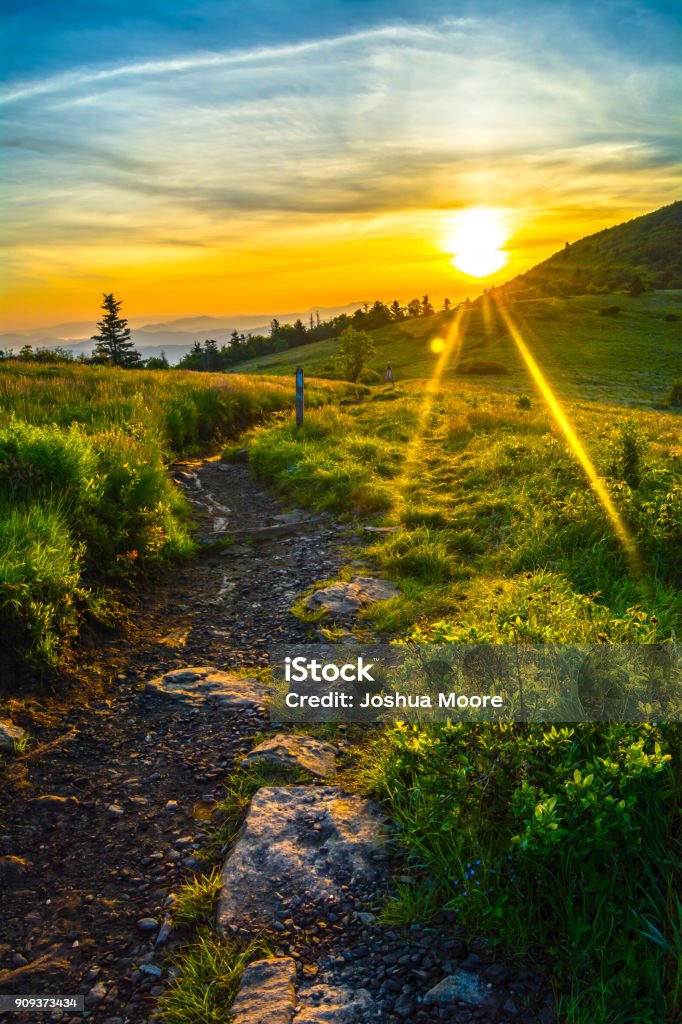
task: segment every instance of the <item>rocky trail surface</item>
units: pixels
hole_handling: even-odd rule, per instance
[[[202,538],[212,542],[228,534],[236,538],[231,547],[209,544],[198,559],[168,572],[134,609],[126,636],[109,637],[84,656],[81,675],[92,682],[89,698],[63,701],[52,715],[12,716],[29,730],[32,742],[24,753],[6,760],[0,774],[0,993],[84,995],[87,1019],[102,1024],[142,1024],[155,1019],[155,1004],[174,974],[166,955],[179,942],[170,910],[178,887],[202,868],[198,856],[215,829],[210,820],[227,778],[254,747],[254,735],[269,729],[261,685],[245,671],[266,664],[270,644],[307,642],[311,628],[291,614],[291,605],[315,583],[335,578],[343,563],[344,530],[327,517],[287,511],[252,481],[244,464],[207,461],[173,468],[192,501]],[[266,924],[277,937],[276,962],[249,968],[237,1004],[239,1024],[305,1024],[419,1021],[553,1022],[539,983],[530,975],[515,975],[464,943],[443,915],[438,928],[384,929],[367,907],[389,877],[384,823],[376,808],[337,789],[325,775],[335,754],[325,743],[305,752],[272,730],[260,756],[289,763],[306,753],[309,786],[262,789],[254,798],[240,837],[226,856],[217,925],[224,933],[252,934]],[[84,1017],[60,1010],[50,1013],[0,1014],[0,1020],[71,1022]]]

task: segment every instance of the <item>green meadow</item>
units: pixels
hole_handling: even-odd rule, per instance
[[[505,306],[555,390],[566,397],[604,400],[620,404],[665,405],[672,382],[682,377],[682,291],[647,292],[635,298],[624,293],[520,300]],[[530,387],[527,370],[493,300],[482,300],[463,313],[458,330],[461,342],[445,370],[445,378],[475,380],[494,390],[510,391]],[[390,361],[397,379],[430,379],[438,359],[430,347],[434,339],[446,339],[457,314],[441,312],[432,317],[409,319],[372,332],[375,351],[367,366],[380,374]],[[291,374],[299,363],[311,376],[326,376],[335,374],[334,355],[339,341],[332,339],[287,352],[269,355],[240,364],[243,373]]]

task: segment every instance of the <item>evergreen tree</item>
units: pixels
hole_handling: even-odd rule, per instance
[[[104,294],[102,306],[104,317],[97,325],[99,329],[99,333],[90,339],[96,342],[94,353],[96,359],[109,362],[116,366],[127,367],[139,366],[141,362],[141,356],[133,347],[127,320],[119,316],[121,301],[115,299],[114,294]]]

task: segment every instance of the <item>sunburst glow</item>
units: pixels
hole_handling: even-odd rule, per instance
[[[502,248],[509,236],[503,217],[499,211],[483,207],[477,207],[464,210],[455,217],[445,247],[447,251],[453,254],[452,264],[459,270],[472,277],[480,278],[492,275],[507,263],[509,254]]]

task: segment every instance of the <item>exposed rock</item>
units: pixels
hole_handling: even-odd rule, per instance
[[[253,798],[246,819],[234,846],[224,864],[217,916],[220,931],[242,928],[254,933],[276,921],[280,890],[290,897],[298,897],[304,910],[342,897],[341,885],[352,882],[356,891],[364,884],[376,884],[377,861],[382,859],[384,837],[383,818],[371,802],[333,787],[263,787]]]
[[[330,744],[311,737],[279,733],[272,738],[266,740],[251,750],[242,762],[242,768],[259,760],[301,769],[319,777],[324,777],[333,773],[335,769],[336,748]]]
[[[288,957],[255,961],[245,968],[239,990],[232,1006],[233,1024],[291,1024],[295,1006],[295,989],[296,969],[294,961]]]
[[[192,706],[202,706],[208,701],[230,709],[264,709],[267,697],[267,687],[253,679],[240,677],[208,667],[193,667],[171,671],[146,683],[147,691],[163,697],[170,698]]]
[[[15,742],[20,741],[25,735],[25,730],[7,719],[0,719],[0,750],[13,750]]]
[[[368,525],[364,527],[364,532],[379,534],[388,534],[398,532],[400,528],[399,526],[376,526]]]
[[[30,867],[23,858],[11,855],[0,857],[0,886],[7,888],[18,885],[30,872]]]
[[[295,1024],[364,1024],[376,1019],[376,1007],[368,991],[362,988],[354,990],[346,986],[334,987],[320,984],[299,993],[298,1000],[301,1008],[294,1018]]]
[[[305,607],[312,611],[324,610],[333,617],[346,618],[356,615],[359,610],[371,603],[388,600],[400,594],[399,588],[392,582],[375,577],[355,575],[349,583],[339,581],[313,592],[305,601]]]
[[[38,811],[66,811],[75,808],[79,806],[79,800],[74,796],[62,796],[50,794],[45,794],[40,796],[32,798],[29,803]]]
[[[302,510],[295,510],[290,512],[277,514],[272,517],[276,523],[287,524],[296,524],[310,519],[310,516]]]
[[[476,975],[459,969],[453,974],[443,979],[425,994],[425,1002],[445,1006],[450,1006],[460,1002],[473,1007],[487,1007],[495,1005],[495,1001],[491,993],[489,986]]]

